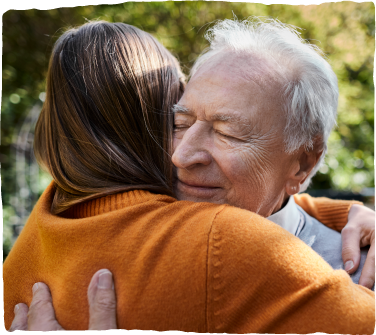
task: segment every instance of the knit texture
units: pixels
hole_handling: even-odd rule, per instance
[[[362,203],[357,201],[333,200],[328,198],[322,197],[314,198],[306,194],[299,194],[294,196],[295,202],[307,212],[311,216],[315,218],[330,228],[341,232],[342,228],[347,224],[348,218],[348,213],[350,209],[353,204],[358,204],[362,205]]]
[[[22,302],[29,305],[32,298],[32,285],[39,280],[50,286],[57,319],[65,329],[88,329],[88,306],[86,292],[92,275],[101,268],[108,268],[114,275],[117,304],[117,321],[119,329],[178,330],[195,332],[260,333],[300,333],[315,332],[372,334],[374,327],[374,293],[355,284],[343,270],[335,271],[304,243],[275,224],[255,214],[225,205],[177,201],[173,198],[144,191],[131,191],[94,200],[74,207],[62,217],[51,215],[50,210],[55,188],[51,184],[41,197],[3,266],[5,325],[8,330],[14,316],[13,311],[15,304]]]

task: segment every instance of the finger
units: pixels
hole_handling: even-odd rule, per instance
[[[370,248],[368,252],[366,260],[364,265],[362,271],[359,281],[359,284],[366,287],[370,289],[372,289],[373,286],[375,282],[375,244],[373,243]]]
[[[105,269],[100,269],[102,270],[98,270],[93,276],[89,285],[88,290],[88,298],[89,306],[93,305],[94,303],[95,297],[96,295],[98,282],[99,276],[102,272],[107,271],[109,270]]]
[[[103,269],[94,274],[88,289],[89,311],[90,312],[89,323],[89,330],[100,330],[115,329],[117,328],[116,321],[116,300],[112,275],[110,271],[106,269]]]
[[[40,282],[33,285],[33,298],[29,308],[28,317],[28,330],[48,331],[63,330],[63,329],[57,321],[55,315],[50,291],[47,285]]]
[[[28,308],[26,304],[21,303],[17,305],[16,305],[14,310],[15,316],[13,320],[12,324],[9,330],[9,331],[22,330],[27,330],[27,320]]]
[[[354,227],[350,226],[346,226],[341,232],[342,242],[342,258],[344,265],[345,270],[350,274],[354,273],[358,269],[360,261],[360,230]]]

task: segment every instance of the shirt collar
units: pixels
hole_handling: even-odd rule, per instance
[[[292,195],[290,197],[286,205],[282,209],[268,217],[267,219],[277,224],[288,231],[292,234],[295,235],[297,231],[299,225],[300,219],[300,215],[296,204]]]

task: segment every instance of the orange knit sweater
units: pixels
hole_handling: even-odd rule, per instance
[[[225,205],[179,201],[167,196],[154,194],[144,191],[133,191],[97,199],[77,206],[61,217],[51,215],[50,210],[54,189],[51,184],[39,200],[21,234],[4,264],[4,290],[5,324],[9,330],[15,304],[22,302],[30,305],[33,284],[38,281],[44,281],[51,289],[57,319],[65,329],[85,329],[88,325],[88,306],[86,292],[92,275],[100,268],[108,268],[114,275],[117,298],[117,318],[119,328],[132,329],[177,330],[197,332],[260,333],[310,333],[314,332],[371,334],[374,329],[374,292],[354,284],[344,270],[333,270],[323,259],[297,238],[273,223],[253,213]],[[332,202],[320,199],[314,207],[322,222],[331,217],[324,207]],[[335,213],[346,217],[350,203],[338,202]],[[297,202],[307,210],[313,200],[303,195]]]

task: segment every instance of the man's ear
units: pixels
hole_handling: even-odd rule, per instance
[[[307,148],[303,147],[298,150],[297,156],[297,160],[298,166],[296,170],[294,175],[289,178],[286,184],[286,192],[291,195],[298,193],[300,189],[300,186],[304,183],[311,172],[318,162],[324,151],[324,146],[321,137],[317,137],[313,142],[313,146],[311,148]]]

